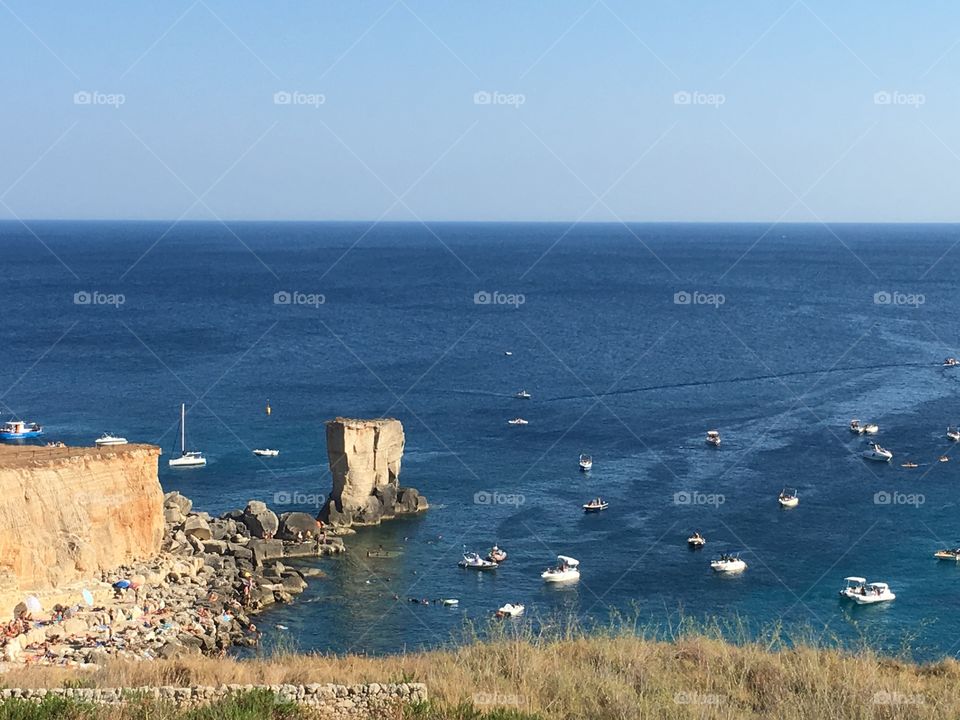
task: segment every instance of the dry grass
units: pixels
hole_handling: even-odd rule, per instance
[[[960,663],[950,660],[927,666],[880,656],[865,649],[847,653],[816,638],[790,643],[778,628],[748,642],[730,643],[720,638],[719,628],[692,627],[685,623],[670,631],[670,641],[646,637],[629,624],[597,633],[574,629],[535,634],[526,626],[503,625],[489,632],[485,640],[476,640],[455,649],[382,657],[277,654],[268,658],[247,661],[204,659],[111,664],[87,673],[39,668],[12,671],[2,678],[7,687],[60,687],[66,682],[105,686],[325,683],[418,681],[428,684],[432,706],[413,716],[426,718],[479,717],[500,705],[516,711],[515,717],[614,720],[633,718],[851,718],[929,718],[960,717]]]

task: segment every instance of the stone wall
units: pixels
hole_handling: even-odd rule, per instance
[[[326,423],[326,435],[328,460],[333,480],[333,488],[326,504],[321,510],[320,519],[335,526],[374,525],[400,514],[419,512],[428,509],[428,502],[413,488],[400,486],[399,478],[405,439],[402,424],[397,419],[385,418],[368,420],[337,418]]]
[[[37,701],[50,697],[66,698],[80,702],[111,705],[129,701],[136,698],[172,703],[181,706],[196,706],[223,699],[232,693],[262,689],[272,691],[279,701],[293,702],[316,708],[320,717],[342,719],[360,719],[396,717],[397,706],[426,702],[428,695],[426,685],[418,683],[380,684],[372,683],[363,685],[346,685],[323,684],[258,686],[250,685],[230,685],[198,687],[90,688],[15,689],[5,688],[0,691],[0,702],[16,698]]]
[[[42,593],[98,574],[106,570],[139,559],[151,557],[159,551],[164,531],[163,496],[157,473],[159,447],[134,444],[109,448],[56,448],[0,445],[0,610],[4,616],[27,593]]]

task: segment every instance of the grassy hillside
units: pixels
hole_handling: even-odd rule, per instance
[[[502,626],[489,637],[454,649],[385,657],[278,654],[272,657],[247,661],[192,658],[188,660],[111,664],[89,673],[36,667],[8,672],[2,679],[7,687],[59,687],[66,683],[105,687],[155,685],[217,685],[221,683],[341,683],[419,681],[429,685],[430,706],[408,710],[405,718],[482,718],[486,720],[674,718],[852,718],[931,718],[960,717],[960,663],[950,660],[928,665],[878,656],[867,650],[844,652],[813,639],[788,643],[778,631],[769,633],[761,639],[740,643],[725,642],[715,630],[684,627],[674,631],[672,640],[643,638],[629,628],[596,633],[570,629],[550,634],[535,634],[525,627]],[[38,717],[119,717],[118,711],[73,715],[77,708],[59,708],[68,714],[38,715],[10,705],[0,707],[0,719]],[[261,706],[258,715],[244,714],[235,707],[189,714],[193,719],[269,717]],[[276,718],[310,717],[308,712],[280,706],[271,710]],[[156,709],[146,714],[158,718],[174,717],[170,709]],[[144,717],[144,708],[136,714],[123,713],[123,717]]]

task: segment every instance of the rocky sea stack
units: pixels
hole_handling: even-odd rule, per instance
[[[348,527],[352,525],[374,525],[397,515],[418,513],[429,508],[427,500],[414,488],[400,486],[399,477],[405,441],[403,427],[399,420],[388,418],[366,420],[339,417],[326,423],[326,438],[329,464],[333,479],[332,491],[318,518],[336,527]]]

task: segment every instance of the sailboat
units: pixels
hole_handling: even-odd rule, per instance
[[[198,467],[206,465],[206,459],[200,451],[187,451],[186,446],[185,419],[185,404],[181,403],[180,433],[180,455],[169,460],[169,467]]]

